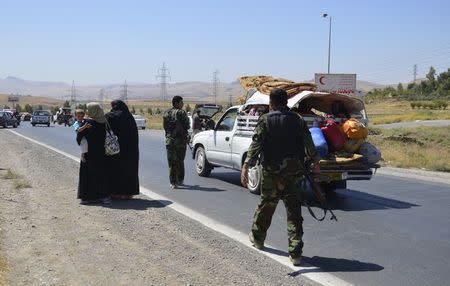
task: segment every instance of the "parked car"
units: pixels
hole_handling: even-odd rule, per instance
[[[195,161],[195,168],[199,176],[209,176],[212,170],[217,167],[231,168],[240,171],[245,160],[255,127],[260,115],[248,115],[246,107],[264,107],[268,112],[269,97],[258,92],[248,99],[245,105],[231,107],[223,115],[213,129],[198,133],[193,138],[192,143],[193,157]],[[363,122],[368,123],[365,111],[364,103],[361,99],[345,95],[305,91],[289,99],[288,106],[293,109],[310,111],[309,107],[327,114],[331,113],[332,103],[338,100],[343,102],[351,116]],[[337,163],[329,165],[321,165],[321,184],[326,191],[333,191],[338,188],[346,188],[346,180],[370,180],[374,171],[380,165],[372,164],[345,165]],[[258,165],[249,170],[249,180],[248,187],[249,191],[256,194],[260,193],[262,166]],[[310,113],[302,116],[310,128],[320,120],[326,120],[323,116]]]
[[[34,111],[34,112],[31,118],[31,124],[33,127],[39,124],[42,125],[47,125],[49,128],[51,121],[51,112],[46,110],[40,110],[38,111]]]
[[[198,104],[194,107],[192,115],[188,115],[190,123],[190,128],[188,131],[189,135],[193,136],[192,135],[193,131],[193,119],[192,117],[196,112],[198,109],[200,112],[200,116],[199,116],[203,123],[203,126],[202,131],[205,130],[212,128],[214,125],[212,119],[216,114],[222,111],[222,107],[221,105],[213,104]]]
[[[144,129],[142,130],[146,129],[147,124],[146,120],[143,116],[139,115],[133,115],[134,118],[138,129]]]
[[[11,112],[5,111],[0,111],[0,126],[4,127],[2,128],[7,128],[8,126],[12,126],[13,128],[17,128],[18,124],[19,126],[17,119],[13,116]]]

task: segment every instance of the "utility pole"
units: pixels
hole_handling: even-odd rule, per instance
[[[125,79],[124,85],[121,86],[120,96],[121,100],[128,104],[128,87],[127,82]]]
[[[332,17],[325,13],[325,14],[321,15],[325,18],[329,17],[329,28],[328,51],[328,75],[330,72],[330,64],[331,46],[331,35]]]
[[[101,88],[99,92],[99,101],[103,104],[105,100],[105,92],[104,88]]]
[[[163,62],[163,66],[160,68],[158,70],[156,78],[158,80],[160,80],[160,93],[161,99],[163,102],[164,107],[165,105],[165,104],[167,100],[167,95],[168,97],[167,91],[168,81],[172,80],[171,79],[170,72],[168,68],[166,67],[165,62]]]
[[[413,67],[413,83],[415,83],[417,78],[417,71],[418,67],[416,63]]]
[[[73,79],[71,90],[70,93],[70,102],[71,106],[73,103],[76,109],[77,107],[76,90],[75,84]]]
[[[212,82],[213,86],[213,91],[214,101],[216,105],[217,103],[217,97],[218,97],[220,81],[218,77],[219,71],[216,69],[213,73],[213,78]]]

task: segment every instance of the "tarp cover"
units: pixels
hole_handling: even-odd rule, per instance
[[[264,94],[268,95],[273,89],[278,88],[284,89],[288,94],[289,98],[303,91],[308,90],[312,91],[316,89],[316,84],[312,83],[296,82],[289,80],[281,78],[276,78],[269,76],[259,75],[261,76],[244,76],[239,79],[241,86],[247,91],[252,90],[250,89],[255,88],[260,92]]]

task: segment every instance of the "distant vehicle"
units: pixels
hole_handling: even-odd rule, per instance
[[[44,110],[40,110],[38,111],[34,111],[34,112],[31,118],[31,124],[33,127],[39,124],[42,125],[47,125],[48,127],[50,126],[51,118],[52,115],[51,115],[50,111]]]
[[[190,127],[190,128],[188,132],[192,137],[193,129],[193,121],[192,116],[198,109],[200,112],[200,116],[199,116],[203,123],[203,127],[204,126],[201,131],[210,129],[214,127],[214,123],[212,119],[216,114],[222,111],[222,107],[221,105],[213,104],[198,104],[194,107],[192,115],[189,115]]]
[[[17,119],[13,116],[11,112],[7,111],[0,111],[0,126],[4,127],[2,128],[7,128],[8,126],[12,126],[13,128],[17,128],[18,124],[19,126]]]
[[[146,119],[143,116],[139,115],[133,115],[134,118],[138,129],[140,129],[145,130],[147,125]]]
[[[22,112],[21,114],[20,112],[21,120],[24,121],[30,121],[32,116],[30,113],[26,112]]]
[[[57,122],[59,125],[63,124],[66,126],[71,126],[74,122],[74,117],[71,111],[71,108],[66,108],[62,107],[57,111],[56,115],[54,115],[53,121],[56,125]]]

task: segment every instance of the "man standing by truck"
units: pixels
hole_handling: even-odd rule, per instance
[[[248,168],[256,165],[260,154],[263,168],[261,196],[261,200],[255,212],[253,223],[249,237],[254,247],[260,249],[264,248],[264,241],[279,199],[283,200],[287,211],[287,225],[289,245],[288,249],[291,261],[296,266],[300,266],[303,244],[302,238],[303,234],[301,208],[301,188],[304,178],[304,163],[306,155],[314,161],[314,171],[318,172],[318,163],[319,158],[306,123],[301,117],[289,111],[287,104],[287,92],[281,89],[273,89],[270,94],[270,104],[271,112],[260,117],[253,136],[253,140],[248,151],[241,175],[242,184],[246,186],[248,182]]]
[[[186,146],[189,141],[188,137],[189,119],[186,113],[183,109],[183,98],[180,96],[173,96],[172,103],[173,107],[165,112],[163,118],[163,125],[166,136],[166,146],[169,169],[170,187],[173,189],[177,189],[179,185],[183,185],[185,172],[184,162],[186,151]]]

